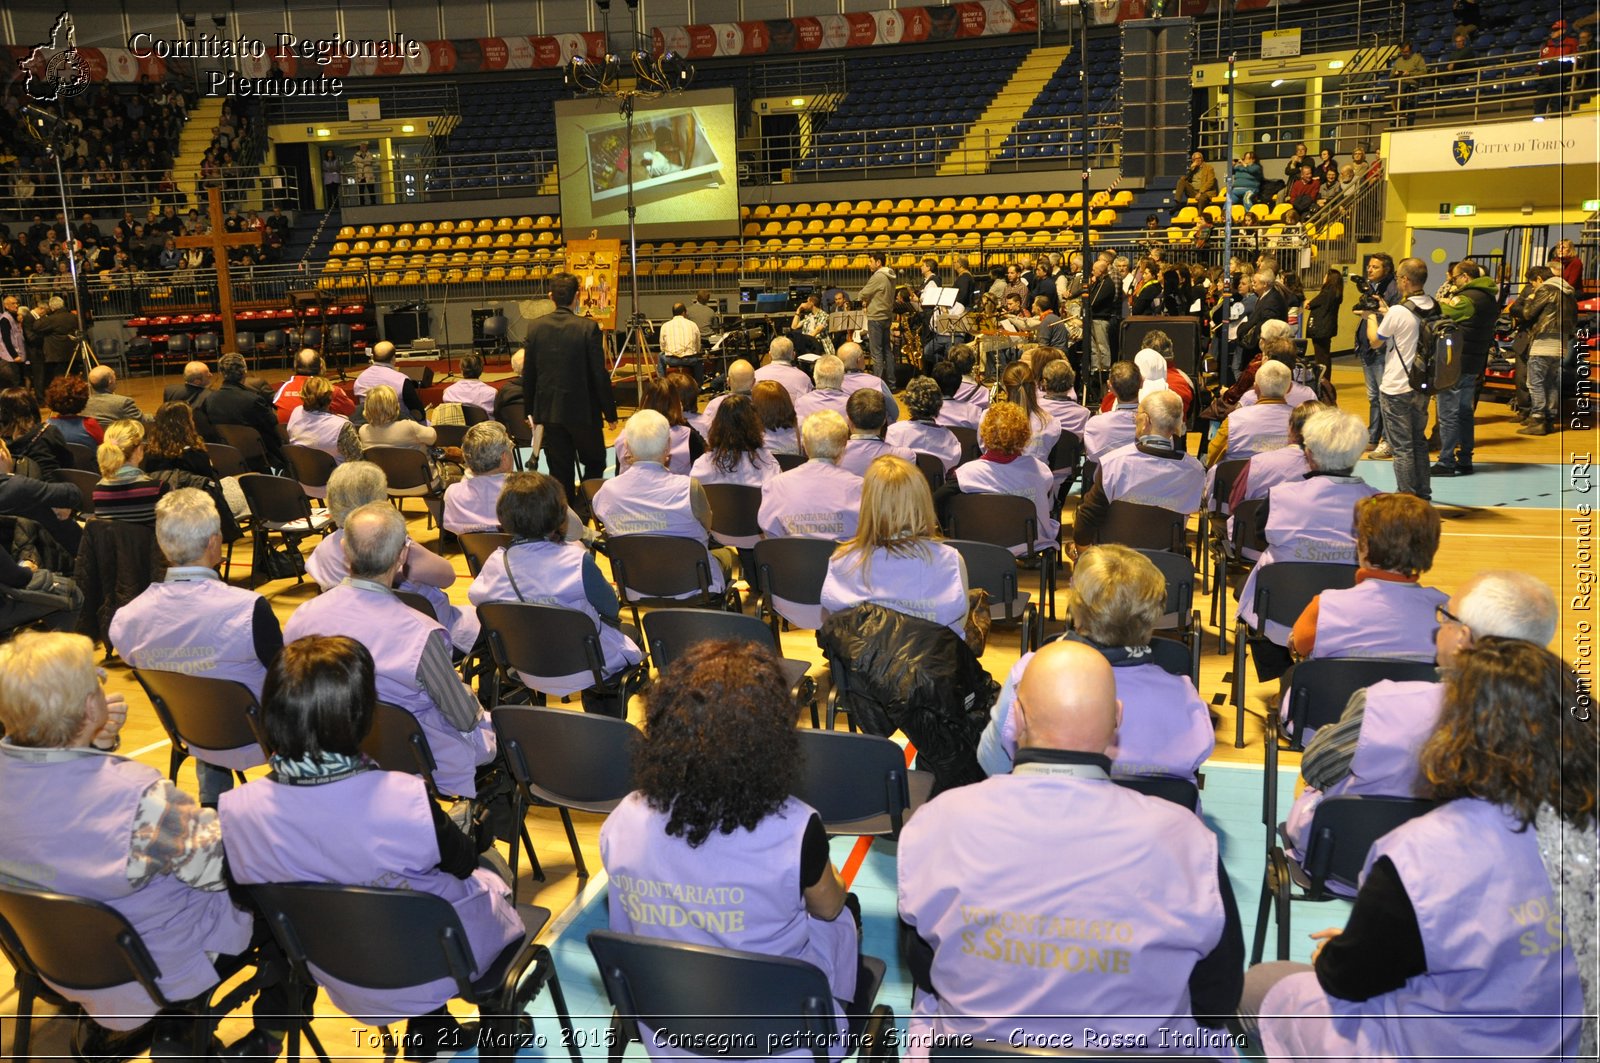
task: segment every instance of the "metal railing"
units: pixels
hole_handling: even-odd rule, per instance
[[[157,211],[171,204],[182,214],[193,207],[205,211],[205,187],[213,181],[191,178],[178,178],[171,189],[162,189],[168,171],[150,170],[117,171],[115,183],[86,185],[92,175],[68,175],[66,194],[73,219],[86,210],[97,217],[120,217],[125,210],[133,210],[141,222],[146,211]],[[233,170],[251,171],[224,176],[216,181],[222,191],[225,206],[264,210],[275,204],[290,206],[297,202],[297,184],[294,171],[285,167],[234,166]],[[12,181],[0,194],[0,214],[30,217],[35,211],[50,218],[61,211],[61,190],[53,170],[13,175]],[[32,195],[18,195],[17,178],[25,179],[33,185]]]
[[[267,124],[294,124],[312,121],[349,121],[349,97],[376,98],[379,102],[380,114],[385,121],[403,117],[442,116],[460,118],[460,97],[457,84],[444,79],[426,78],[423,84],[369,84],[361,81],[353,88],[348,86],[345,96],[318,96],[272,97],[263,99],[262,114]],[[433,134],[440,135],[449,130],[433,129]]]
[[[1482,120],[1531,110],[1537,101],[1553,97],[1564,100],[1571,87],[1571,68],[1563,65],[1561,73],[1547,74],[1536,70],[1539,53],[1536,49],[1509,53],[1490,62],[1476,62],[1461,71],[1435,71],[1416,76],[1388,78],[1388,114],[1392,120],[1408,125],[1429,125]],[[1557,103],[1555,113],[1564,109]]]
[[[1079,113],[1020,120],[1015,131],[985,128],[972,138],[970,124],[919,125],[844,131],[829,130],[806,145],[775,139],[764,146],[768,157],[784,157],[787,146],[799,162],[787,168],[756,168],[751,175],[753,183],[782,183],[786,181],[882,179],[886,176],[931,176],[943,169],[971,175],[1039,169],[1079,167],[1086,122]],[[1120,155],[1120,114],[1113,112],[1091,115],[1087,124],[1092,167],[1116,166]]]
[[[1257,12],[1234,12],[1232,4],[1218,4],[1214,15],[1195,20],[1197,60],[1201,62],[1221,61],[1233,52],[1240,60],[1260,58],[1261,34],[1266,31],[1297,27],[1301,29],[1301,53],[1307,55],[1318,52],[1345,50],[1376,34],[1386,39],[1400,39],[1404,34],[1404,5],[1385,0],[1348,0],[1344,3],[1286,6],[1275,5]]]
[[[536,195],[545,176],[557,163],[556,151],[548,149],[526,149],[512,151],[450,153],[395,160],[392,186],[386,190],[394,202],[413,202],[429,200],[522,197]]]

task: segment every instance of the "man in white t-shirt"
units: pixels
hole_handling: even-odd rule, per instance
[[[1404,258],[1396,267],[1396,282],[1402,302],[1394,307],[1378,296],[1378,311],[1365,313],[1364,329],[1373,348],[1382,345],[1384,361],[1379,387],[1384,434],[1392,450],[1397,491],[1431,500],[1429,457],[1426,436],[1427,398],[1410,387],[1408,368],[1416,362],[1421,325],[1419,316],[1431,315],[1438,310],[1433,299],[1425,293],[1428,271],[1426,263],[1416,258]]]

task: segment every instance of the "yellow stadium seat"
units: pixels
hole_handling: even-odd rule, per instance
[[[1015,230],[1022,227],[1022,217],[1019,212],[1012,210],[1004,215],[998,222],[998,227],[1011,230]]]
[[[510,250],[503,248],[498,248],[492,252],[490,261],[498,263],[510,262]]]
[[[507,269],[503,266],[496,265],[489,270],[486,277],[487,281],[503,281],[507,279]]]
[[[1044,204],[1044,197],[1040,194],[1035,193],[1025,195],[1022,200],[1020,205],[1020,209],[1025,210],[1035,210],[1041,208]]]
[[[513,229],[515,224],[513,219],[509,217],[500,217],[495,220],[494,227],[495,231],[499,232],[503,231],[508,232]]]
[[[427,263],[431,267],[443,267],[449,264],[449,256],[442,253],[436,252],[428,257]]]
[[[437,231],[434,223],[430,222],[417,223],[416,231],[418,235],[432,235]]]
[[[337,235],[338,240],[346,241],[353,240],[356,236],[356,231],[354,227],[346,225],[340,228]]]
[[[796,203],[791,206],[791,216],[798,218],[807,218],[811,216],[812,212],[812,206],[808,203]]]
[[[1043,208],[1049,210],[1060,210],[1068,207],[1067,197],[1062,193],[1058,192],[1054,192],[1046,195],[1042,204]]]
[[[477,236],[474,241],[472,246],[479,248],[488,248],[494,246],[494,238],[488,234],[484,233]]]
[[[1271,212],[1267,205],[1260,203],[1255,203],[1249,209],[1249,213],[1254,217],[1263,221],[1267,220],[1270,216]]]
[[[352,254],[359,255],[367,255],[371,250],[371,246],[366,240],[359,240],[352,245],[350,250]]]
[[[830,216],[832,213],[832,209],[829,203],[825,202],[812,203],[812,212],[813,216]]]
[[[1238,224],[1243,222],[1246,214],[1244,207],[1240,204],[1231,204],[1231,218],[1233,223]]]
[[[435,269],[428,269],[425,274],[427,282],[431,284],[438,284],[443,282],[444,276],[442,271]]]
[[[529,269],[523,265],[513,265],[507,273],[507,279],[514,282],[527,280]]]
[[[1125,209],[1132,206],[1134,201],[1134,197],[1131,191],[1125,189],[1117,192],[1111,199],[1111,206],[1120,209]]]
[[[392,246],[391,242],[386,239],[380,239],[374,241],[371,248],[374,253],[381,254],[387,253],[391,250]]]
[[[977,221],[976,228],[983,231],[999,228],[1000,224],[999,215],[991,211],[981,215]]]
[[[381,276],[377,283],[381,286],[392,286],[400,283],[400,274],[397,272],[384,272]]]
[[[551,228],[557,224],[556,219],[551,216],[545,215],[540,215],[535,222],[535,228]]]
[[[414,224],[409,222],[400,223],[396,228],[396,234],[399,236],[411,236],[415,234],[416,228]]]
[[[1192,206],[1186,206],[1180,210],[1174,215],[1172,220],[1174,224],[1185,225],[1191,225],[1195,224],[1198,218],[1198,212],[1196,208]]]
[[[449,221],[441,221],[436,224],[433,231],[437,234],[443,235],[446,234],[453,234],[456,230],[455,222]]]
[[[376,235],[380,237],[392,237],[397,233],[394,225],[390,223],[384,223],[378,227]]]
[[[418,284],[422,282],[422,275],[420,271],[412,270],[408,270],[401,276],[400,283],[405,284]]]
[[[349,244],[342,241],[334,243],[330,251],[330,255],[336,257],[343,256],[349,253],[350,249]]]
[[[516,219],[515,226],[516,230],[531,230],[534,226],[534,219],[530,216],[521,216]]]
[[[360,226],[356,234],[359,238],[368,239],[373,238],[377,235],[376,228],[369,224]]]

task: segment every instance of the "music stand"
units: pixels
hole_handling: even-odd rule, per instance
[[[308,321],[315,315],[321,329],[322,341],[320,345],[325,351],[328,346],[328,337],[327,307],[329,302],[327,295],[319,288],[293,289],[288,291],[289,308],[294,316],[296,336],[302,343]],[[344,367],[330,365],[330,360],[324,356],[324,369],[336,369],[340,380],[345,379]],[[288,351],[291,368],[299,351]]]

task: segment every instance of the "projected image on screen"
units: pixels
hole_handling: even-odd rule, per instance
[[[738,228],[734,110],[731,90],[718,90],[683,94],[638,106],[630,140],[627,124],[610,101],[585,99],[557,102],[557,128],[563,229],[577,236],[596,230],[601,236],[626,237],[628,181],[631,172],[637,217],[636,225],[640,238],[668,238],[679,235],[735,235]]]

